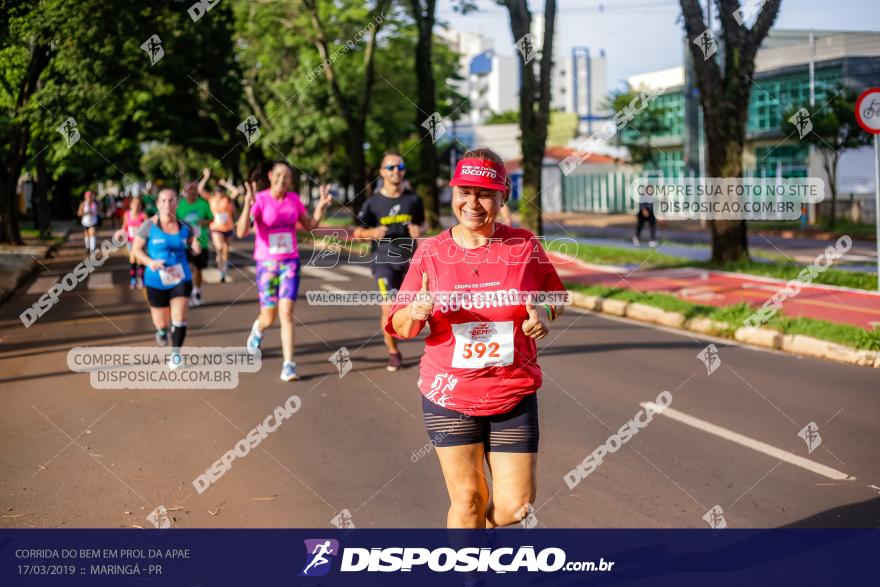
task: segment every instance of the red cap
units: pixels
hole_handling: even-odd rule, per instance
[[[504,166],[493,161],[473,158],[464,158],[458,161],[453,178],[449,183],[450,186],[459,186],[480,187],[500,191],[507,191],[507,186],[506,182],[507,176]]]

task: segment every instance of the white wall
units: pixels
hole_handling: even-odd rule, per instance
[[[492,61],[492,71],[488,76],[488,87],[487,98],[488,106],[493,112],[498,113],[519,109],[519,87],[518,58],[511,56],[501,56],[496,54]]]

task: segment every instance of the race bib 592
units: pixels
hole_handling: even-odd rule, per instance
[[[451,325],[455,341],[455,346],[452,364],[454,368],[476,369],[494,366],[506,366],[512,364],[514,355],[514,324],[511,320],[504,322],[471,322]]]

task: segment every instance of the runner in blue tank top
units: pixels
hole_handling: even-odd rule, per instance
[[[139,229],[133,243],[133,256],[146,267],[144,278],[148,300],[159,346],[166,346],[170,336],[172,344],[172,355],[167,364],[173,370],[181,364],[179,350],[185,340],[189,299],[192,291],[192,278],[186,254],[189,247],[197,255],[201,248],[193,228],[176,218],[177,196],[174,190],[166,189],[160,192],[157,199],[158,214],[144,222]]]

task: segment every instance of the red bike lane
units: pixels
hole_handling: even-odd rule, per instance
[[[623,269],[589,264],[552,253],[548,253],[564,282],[671,294],[683,300],[704,305],[721,306],[744,302],[758,308],[786,285],[786,281],[773,278],[717,271],[687,268],[636,272],[629,272]],[[806,317],[833,322],[850,324],[869,330],[880,325],[880,293],[819,285],[803,285],[799,293],[785,299],[782,311],[785,316]]]

